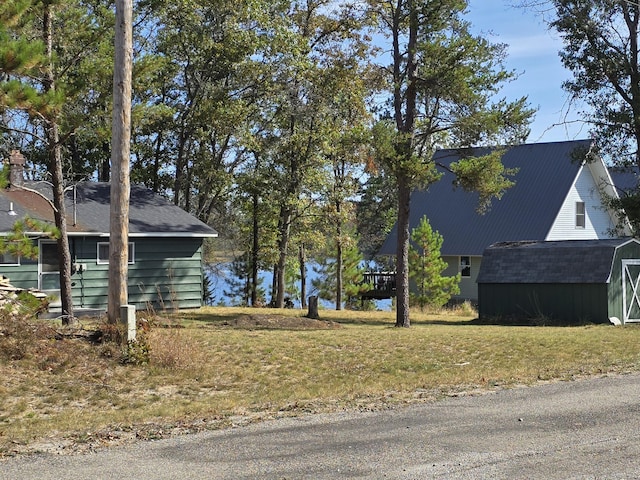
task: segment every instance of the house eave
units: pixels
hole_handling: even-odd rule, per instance
[[[608,168],[602,159],[598,156],[598,161],[588,164],[593,176],[600,179],[597,185],[605,195],[617,200],[621,199],[620,198]],[[633,229],[630,220],[624,211],[622,230],[621,235],[626,236],[631,236],[633,233]],[[612,219],[616,218],[617,214],[609,205],[605,207]]]
[[[132,233],[130,232],[128,236],[130,238],[206,238],[218,238],[218,233],[198,233],[176,232],[158,232]],[[111,235],[107,232],[87,232],[89,231],[79,232],[68,232],[68,236],[73,237],[95,236],[107,238]]]

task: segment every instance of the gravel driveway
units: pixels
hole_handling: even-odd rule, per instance
[[[0,478],[5,479],[278,479],[635,479],[640,477],[640,375],[634,374],[582,380],[500,391],[484,395],[450,398],[439,402],[373,413],[328,414],[276,420],[247,426],[101,450],[94,454],[66,456],[45,455],[13,458],[0,463]]]

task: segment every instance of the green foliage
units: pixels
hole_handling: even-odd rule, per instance
[[[363,283],[363,274],[366,270],[363,266],[363,257],[356,244],[352,245],[344,250],[343,259],[343,284],[346,308],[355,309],[359,303],[359,298],[361,294],[371,290],[372,285]]]
[[[58,230],[49,224],[25,216],[24,218],[15,222],[13,226],[10,234],[0,237],[0,253],[8,253],[16,257],[22,257],[32,259],[38,259],[38,249],[33,238],[34,234],[51,238],[59,238],[60,235]]]
[[[10,168],[6,165],[1,169],[0,170],[0,189],[4,189],[8,187],[10,182],[9,183]]]
[[[17,293],[4,292],[3,297],[3,303],[0,309],[2,312],[1,317],[10,316],[8,317],[16,318],[20,321],[37,318],[39,314],[47,310],[49,300],[46,298],[37,297],[28,291],[24,290]]]
[[[440,275],[447,267],[447,263],[442,259],[440,254],[443,238],[437,231],[433,231],[426,217],[422,217],[418,227],[413,230],[411,236],[412,244],[409,251],[410,278],[415,282],[416,291],[412,295],[413,302],[423,310],[427,307],[440,307],[444,305],[450,300],[451,296],[459,293],[460,273],[450,278]]]
[[[390,39],[390,46],[381,48],[385,53],[382,67],[386,73],[387,104],[381,107],[380,120],[374,129],[374,154],[379,165],[394,177],[398,194],[398,243],[397,326],[409,327],[408,230],[411,191],[418,187],[425,187],[439,179],[438,171],[431,160],[436,146],[459,147],[498,143],[515,144],[524,141],[529,132],[527,125],[534,112],[527,107],[526,97],[510,102],[497,97],[503,84],[515,78],[515,74],[504,68],[505,45],[489,43],[484,37],[472,35],[468,22],[463,17],[469,2],[462,0],[400,0],[396,2],[368,0],[369,13],[378,34]],[[456,166],[460,184],[467,188],[480,188],[480,209],[486,209],[491,199],[500,196],[508,186],[499,169],[482,170],[481,166],[462,162]]]
[[[640,56],[637,48],[640,29],[640,7],[638,2],[606,0],[553,0],[556,17],[550,24],[562,36],[564,47],[560,55],[563,64],[574,76],[564,82],[563,86],[573,102],[581,103],[588,107],[581,114],[581,119],[591,127],[590,133],[596,144],[598,152],[609,164],[621,167],[633,166],[636,172],[640,167],[640,90],[637,85],[640,74]],[[636,193],[630,192],[619,201],[613,199],[611,206],[617,208],[625,207],[636,232],[639,222]],[[625,216],[620,209],[620,217]]]
[[[145,336],[139,334],[137,339],[132,341],[127,342],[123,349],[121,362],[124,364],[137,365],[147,365],[150,360],[151,348],[149,343]]]
[[[363,266],[363,258],[361,253],[358,249],[354,243],[343,250],[342,272],[343,288],[342,295],[346,309],[355,309],[359,308],[360,302],[360,294],[370,290],[373,286],[363,283],[363,274],[365,270]],[[312,285],[317,292],[319,297],[324,300],[334,302],[336,301],[337,281],[337,272],[338,262],[333,258],[325,258],[324,260],[320,260],[318,266],[313,269],[320,275],[312,281]]]
[[[39,170],[48,165],[50,156],[45,152],[47,144],[42,141],[46,136],[46,125],[56,122],[60,137],[55,146],[63,151],[64,170],[70,177],[83,178],[109,159],[110,113],[113,67],[113,42],[109,34],[113,29],[112,6],[101,2],[86,3],[63,0],[44,2],[25,0],[3,2],[0,6],[0,72],[4,73],[0,82],[0,108],[11,112],[3,126],[6,131],[19,130],[19,143],[10,144],[8,148],[15,148],[19,144],[22,150],[28,152]],[[48,37],[43,20],[46,16],[52,19],[52,35]]]
[[[20,291],[17,295],[14,304],[17,308],[17,313],[26,318],[35,318],[42,312],[47,310],[49,302],[48,298],[37,297],[28,291]]]
[[[233,260],[230,269],[230,277],[226,279],[229,289],[222,291],[229,305],[236,306],[249,306],[251,295],[251,262],[248,254],[245,254]],[[265,304],[265,291],[260,284],[262,280],[258,279],[257,292],[258,303]]]
[[[214,305],[215,297],[212,291],[213,286],[210,277],[203,271],[203,296],[202,300],[204,305],[209,306]]]
[[[516,183],[507,177],[516,175],[518,169],[509,169],[505,168],[501,161],[502,151],[498,150],[481,157],[471,157],[462,159],[450,165],[451,170],[455,173],[457,185],[468,191],[475,191],[479,193],[479,200],[477,208],[479,213],[483,213],[489,208],[492,198],[500,199],[506,190]]]
[[[374,128],[374,149],[378,162],[394,176],[400,178],[412,188],[426,186],[440,178],[430,160],[436,145],[448,147],[520,143],[527,138],[529,123],[534,111],[527,106],[526,97],[509,102],[496,96],[504,84],[514,79],[516,74],[504,68],[505,45],[491,43],[482,37],[470,33],[470,24],[462,18],[468,2],[457,0],[438,1],[426,0],[412,2],[400,1],[392,9],[387,1],[369,0],[382,33],[398,35],[400,41],[413,42],[393,52],[392,62],[396,69],[388,68],[389,105]],[[508,184],[489,181],[489,175],[501,175],[495,168],[485,172],[481,183],[471,179],[483,169],[464,168],[460,170],[462,184],[474,189],[480,183],[483,202],[502,193]]]
[[[640,168],[640,136],[637,127],[640,123],[640,91],[637,86],[640,73],[639,55],[637,45],[640,28],[640,7],[637,2],[605,0],[553,0],[556,16],[550,25],[557,30],[563,39],[564,47],[560,54],[563,65],[573,73],[573,77],[563,83],[563,87],[569,94],[571,99],[583,103],[589,107],[580,117],[591,126],[591,135],[596,141],[603,155],[616,164],[632,164]]]
[[[229,300],[229,304],[233,306],[249,306],[249,283],[250,267],[247,260],[247,255],[244,255],[233,260],[230,267],[230,277],[226,279],[226,282],[229,286],[229,290],[224,290],[223,295]]]
[[[619,236],[623,235],[630,225],[632,232],[636,238],[640,233],[640,192],[636,187],[629,190],[618,190],[618,197],[613,197],[603,194],[603,201],[606,206],[617,213],[617,222],[611,234],[615,236]]]
[[[299,261],[290,260],[286,263],[284,275],[285,281],[284,289],[285,295],[285,307],[290,308],[293,306],[293,299],[301,299],[301,291],[298,286],[301,278]]]
[[[381,248],[397,217],[397,191],[394,187],[394,179],[381,172],[377,175],[370,175],[360,192],[359,199],[356,206],[357,230],[359,240],[358,244],[366,259],[372,259]]]
[[[404,133],[399,133],[396,126],[391,120],[382,119],[373,126],[372,133],[372,144],[376,160],[385,172],[396,179],[403,179],[407,182],[407,186],[412,189],[425,187],[439,180],[441,176],[437,171],[433,162],[428,161],[432,153],[431,148],[426,151],[419,150],[412,143],[411,136]]]

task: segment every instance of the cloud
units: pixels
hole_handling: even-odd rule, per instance
[[[550,33],[545,32],[537,34],[525,36],[511,37],[504,37],[500,38],[500,42],[508,45],[508,55],[511,60],[527,59],[543,57],[552,58],[557,57],[558,53],[563,47],[562,41],[558,38],[554,38]]]

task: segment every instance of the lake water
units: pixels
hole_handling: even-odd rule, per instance
[[[205,266],[205,272],[210,282],[210,290],[213,301],[213,305],[226,306],[238,305],[241,301],[241,297],[230,297],[224,293],[229,292],[233,289],[229,280],[233,280],[230,263],[219,263],[217,264],[210,264]],[[271,300],[270,290],[273,277],[273,272],[262,271],[258,274],[261,281],[260,286],[266,293],[266,301]],[[317,291],[312,287],[312,282],[318,275],[311,265],[307,271],[307,297],[317,295]],[[376,300],[376,310],[391,311],[391,300]],[[319,299],[319,303],[322,308],[331,309],[335,309],[335,302],[331,302]],[[295,308],[301,309],[301,299],[294,296],[290,296]],[[299,289],[299,281],[297,286]]]

